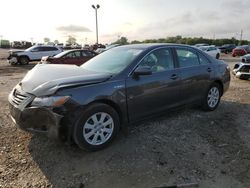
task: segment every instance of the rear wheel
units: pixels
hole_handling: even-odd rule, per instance
[[[29,58],[25,56],[22,57],[21,58],[20,56],[19,61],[21,65],[25,65],[29,64]]]
[[[120,124],[119,121],[119,117],[116,111],[111,107],[105,104],[94,104],[82,113],[82,115],[77,122],[75,126],[73,136],[74,140],[79,147],[83,149],[91,150],[92,151],[96,151],[104,148],[108,146],[114,138],[118,132]]]
[[[220,54],[219,53],[216,55],[216,59],[219,59],[220,58]]]
[[[203,103],[203,109],[206,111],[211,111],[215,110],[218,106],[220,102],[220,99],[222,95],[222,90],[221,86],[217,83],[213,83],[208,90],[206,94],[206,95],[203,100],[204,100]]]

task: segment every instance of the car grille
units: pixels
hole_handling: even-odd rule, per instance
[[[17,105],[20,105],[21,104],[29,98],[29,96],[24,94],[22,94],[17,90],[15,89],[12,96],[12,102]]]
[[[20,86],[18,85],[12,92],[9,96],[9,102],[13,105],[20,109],[24,109],[34,98],[34,96],[21,90]]]
[[[240,70],[242,72],[250,73],[250,66],[242,66]]]

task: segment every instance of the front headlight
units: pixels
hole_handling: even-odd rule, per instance
[[[32,106],[36,106],[53,107],[57,107],[62,105],[68,101],[69,97],[70,96],[53,96],[49,97],[36,97],[33,101],[31,105]]]

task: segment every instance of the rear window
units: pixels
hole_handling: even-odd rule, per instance
[[[176,49],[178,59],[179,63],[179,66],[182,67],[190,67],[199,65],[199,59],[197,55],[197,54],[192,51],[188,49]]]

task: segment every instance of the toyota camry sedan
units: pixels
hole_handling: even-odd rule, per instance
[[[173,108],[179,107],[188,104],[197,104],[207,111],[214,111],[219,105],[221,96],[227,91],[230,81],[230,71],[228,65],[221,61],[215,59],[198,49],[186,45],[166,44],[139,44],[137,45],[127,45],[114,48],[100,54],[79,67],[73,66],[51,64],[47,65],[41,64],[36,65],[14,88],[9,95],[9,101],[10,113],[13,120],[21,129],[32,132],[42,132],[53,138],[58,138],[62,140],[75,142],[81,148],[91,150],[99,150],[109,145],[115,137],[119,130],[136,121],[151,117],[162,112],[166,112]]]

